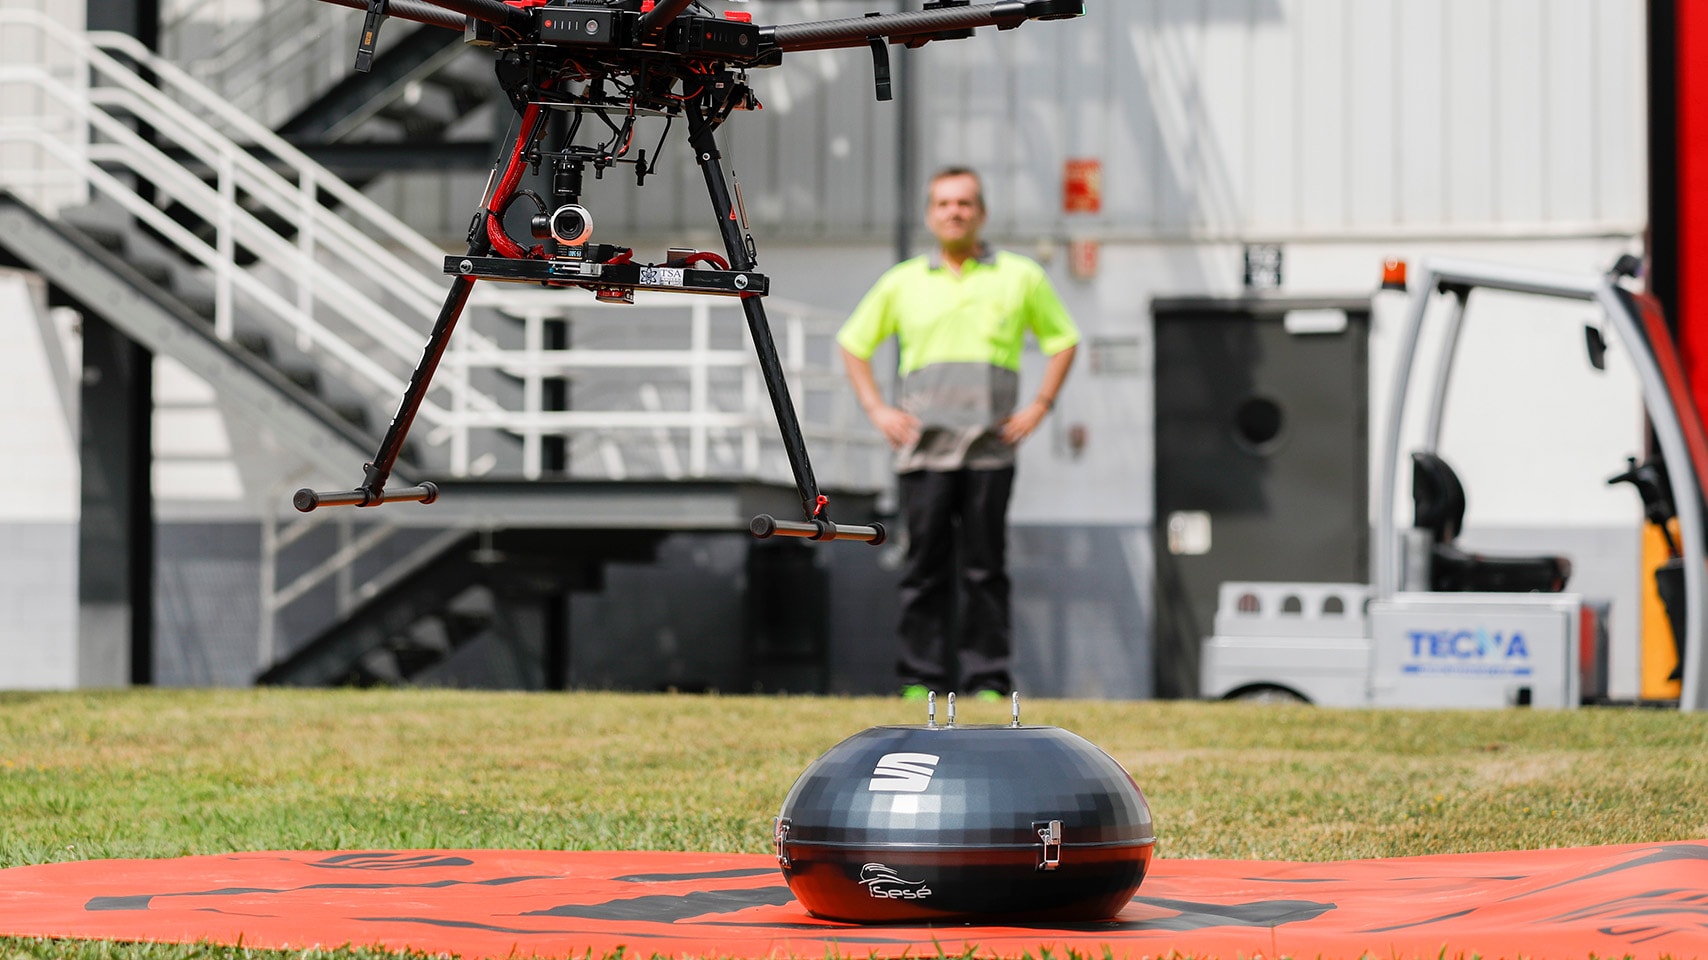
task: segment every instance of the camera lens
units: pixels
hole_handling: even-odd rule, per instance
[[[553,237],[560,243],[573,246],[585,243],[593,231],[591,214],[582,205],[570,204],[559,208],[550,215],[550,230]]]

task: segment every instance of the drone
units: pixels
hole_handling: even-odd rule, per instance
[[[759,515],[749,525],[753,536],[885,542],[884,526],[839,524],[829,519],[829,499],[819,491],[763,304],[770,280],[757,270],[757,253],[738,188],[732,195],[713,134],[735,112],[759,109],[747,71],[778,65],[785,53],[871,47],[877,99],[892,98],[888,46],[969,38],[977,27],[1015,28],[1026,22],[1083,16],[1084,0],[1011,0],[975,4],[968,0],[931,0],[919,11],[765,26],[738,10],[714,16],[697,0],[321,0],[365,11],[354,67],[364,73],[372,66],[382,25],[390,17],[460,31],[468,44],[492,50],[498,83],[520,117],[515,137],[499,160],[469,229],[466,253],[446,257],[444,271],[453,278],[422,355],[376,454],[353,491],[297,490],[292,504],[305,514],[321,506],[373,507],[390,502],[433,503],[440,491],[431,481],[389,491],[386,484],[475,282],[484,280],[589,290],[602,303],[632,303],[637,290],[739,298],[805,516],[800,522]],[[631,167],[638,188],[653,171],[674,119],[686,122],[689,144],[702,171],[724,252],[672,248],[661,263],[639,263],[632,249],[592,241],[593,215],[580,201],[587,168],[598,177],[619,166]],[[665,117],[665,128],[651,156],[634,142],[638,117]],[[533,205],[528,237],[517,239],[506,230],[506,214],[521,201]],[[525,171],[549,168],[550,198],[521,186]],[[566,116],[566,135],[546,137],[550,117]]]

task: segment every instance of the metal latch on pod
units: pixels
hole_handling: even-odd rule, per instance
[[[789,818],[783,817],[776,817],[774,823],[774,843],[777,859],[781,867],[786,870],[790,867],[790,861],[787,851],[787,842],[791,824]]]
[[[1043,845],[1042,858],[1038,866],[1039,870],[1056,870],[1060,864],[1060,859],[1063,829],[1061,820],[1051,820],[1046,823],[1034,823],[1033,825]]]

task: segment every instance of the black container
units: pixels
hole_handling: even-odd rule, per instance
[[[775,844],[785,878],[796,899],[816,917],[853,922],[926,922],[951,919],[1090,920],[1110,918],[1128,903],[1144,878],[1155,843],[1150,809],[1135,781],[1117,762],[1085,739],[1055,726],[957,725],[950,725],[872,727],[838,744],[809,766],[790,790],[776,823]]]

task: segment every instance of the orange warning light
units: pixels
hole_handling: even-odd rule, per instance
[[[1383,263],[1381,289],[1404,291],[1407,287],[1407,266],[1405,260],[1397,258],[1386,258]]]

